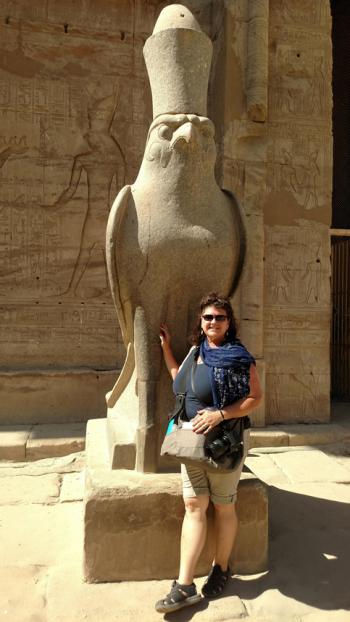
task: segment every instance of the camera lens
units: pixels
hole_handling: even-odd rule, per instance
[[[208,445],[207,450],[208,455],[215,460],[222,456],[227,450],[230,444],[229,440],[225,435],[220,438],[218,438],[214,440]]]

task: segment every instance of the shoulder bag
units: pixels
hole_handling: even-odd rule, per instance
[[[219,471],[231,471],[235,469],[243,456],[243,433],[245,428],[249,426],[249,417],[244,417],[223,421],[207,434],[196,434],[192,429],[192,422],[187,420],[185,407],[186,391],[186,380],[189,370],[183,376],[180,385],[180,390],[176,395],[174,410],[170,415],[165,437],[161,447],[161,455],[166,455],[180,462],[194,464],[210,470]],[[194,350],[191,356],[192,363],[190,369],[192,390],[195,395],[194,380],[198,351]]]

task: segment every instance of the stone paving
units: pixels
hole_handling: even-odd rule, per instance
[[[204,622],[222,622],[245,618],[249,622],[350,622],[349,562],[350,544],[350,441],[318,447],[278,447],[251,450],[246,464],[269,485],[270,513],[270,559],[268,572],[253,576],[234,576],[222,598],[210,602],[203,600],[198,606],[164,617],[175,622],[199,621]],[[140,619],[144,622],[155,622],[164,618],[154,611],[154,602],[169,590],[169,581],[128,582],[97,584],[85,584],[82,576],[84,463],[84,452],[27,462],[0,462],[0,529],[1,547],[0,570],[0,620],[13,622],[129,622]],[[196,583],[200,587],[205,578],[199,578]]]

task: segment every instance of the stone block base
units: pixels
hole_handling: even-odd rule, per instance
[[[184,512],[181,490],[181,479],[178,473],[143,474],[125,470],[111,470],[108,462],[106,420],[93,420],[88,423],[86,444],[87,458],[87,471],[85,497],[84,536],[84,555],[85,577],[88,582],[100,582],[126,580],[140,580],[173,578],[178,573],[181,526]],[[239,532],[236,545],[232,554],[231,564],[236,573],[256,573],[266,570],[268,546],[268,508],[267,489],[258,479],[249,473],[243,473],[238,492],[237,511],[239,519]],[[197,567],[197,575],[207,574],[213,555],[213,515],[208,511],[208,534],[206,546]]]
[[[48,423],[59,423],[86,422],[89,418],[105,417],[106,411],[105,393],[110,390],[114,383],[117,375],[117,371],[105,371],[69,369],[65,370],[29,370],[6,372],[0,372],[0,391],[2,396],[0,406],[0,425]]]

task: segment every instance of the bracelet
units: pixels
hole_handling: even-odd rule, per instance
[[[221,409],[219,409],[220,414],[222,418],[222,420],[226,420],[225,419],[224,415]]]

